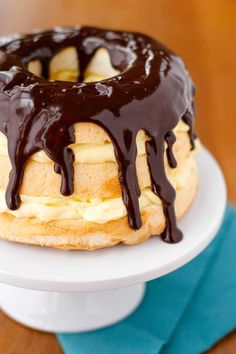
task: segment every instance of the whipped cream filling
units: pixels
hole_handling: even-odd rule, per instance
[[[113,146],[111,142],[107,142],[102,144],[82,144],[76,143],[69,146],[74,150],[75,158],[75,162],[80,163],[86,163],[90,164],[94,163],[111,162],[116,161]],[[137,144],[138,156],[146,154],[145,143],[149,138],[141,130],[137,136]],[[42,163],[47,163],[51,161],[44,151],[39,151],[31,156],[32,160]],[[8,156],[7,145],[7,140],[4,134],[0,133],[0,156]],[[189,128],[181,119],[178,124],[174,130],[174,132],[187,132]]]
[[[89,222],[100,223],[100,224],[121,218],[127,215],[127,212],[121,197],[105,199],[99,198],[90,199],[86,201],[79,200],[73,196],[67,197],[59,197],[55,198],[30,196],[22,194],[20,195],[22,202],[19,209],[13,211],[8,209],[5,200],[5,191],[0,189],[0,212],[14,215],[16,217],[35,217],[44,222],[49,222],[53,220],[74,219],[83,219]],[[193,152],[180,167],[172,170],[168,178],[176,190],[182,189],[187,183],[193,171],[196,167]],[[151,190],[151,188],[145,188],[142,192],[139,202],[140,210],[153,205],[161,205],[161,201]]]

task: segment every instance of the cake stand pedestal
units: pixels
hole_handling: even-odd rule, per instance
[[[141,244],[130,247],[122,245],[108,249],[99,250],[94,252],[78,251],[66,251],[29,246],[0,241],[0,303],[3,311],[18,322],[35,329],[51,332],[81,332],[97,329],[113,324],[129,315],[140,303],[143,297],[145,287],[144,282],[154,279],[173,271],[187,263],[200,253],[210,242],[216,234],[221,223],[226,203],[226,191],[224,179],[218,165],[211,155],[204,148],[198,156],[198,163],[200,179],[200,187],[192,207],[179,224],[184,233],[184,240],[177,244],[166,244],[158,237],[154,237]]]

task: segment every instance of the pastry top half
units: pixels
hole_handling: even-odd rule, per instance
[[[134,234],[143,228],[142,211],[149,206],[160,206],[165,219],[163,239],[168,242],[178,242],[183,236],[177,227],[174,207],[176,191],[185,188],[195,178],[194,191],[197,183],[194,157],[195,139],[193,131],[194,112],[193,107],[194,86],[182,60],[159,42],[148,36],[137,33],[105,30],[88,27],[78,27],[71,29],[58,29],[0,40],[0,165],[0,213],[19,222],[27,218],[36,223],[76,223],[101,224],[109,229],[108,224],[112,221],[125,221]]]

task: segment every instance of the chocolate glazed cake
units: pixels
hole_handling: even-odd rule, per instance
[[[176,214],[178,218],[189,208],[197,189],[197,176],[194,156],[195,138],[193,131],[193,105],[194,87],[183,62],[179,57],[157,41],[148,36],[138,33],[104,30],[91,27],[79,27],[71,29],[58,29],[0,40],[0,129],[6,140],[1,135],[0,148],[0,188],[6,198],[0,200],[0,237],[14,241],[66,248],[93,249],[115,245],[120,242],[131,244],[140,242],[155,234],[161,234],[164,241],[174,243],[182,240],[182,234],[176,224]],[[60,180],[60,194],[57,188]]]

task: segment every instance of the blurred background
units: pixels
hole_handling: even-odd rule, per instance
[[[0,35],[15,32],[23,33],[38,28],[49,28],[56,25],[67,26],[78,24],[92,25],[117,29],[124,29],[144,32],[157,38],[179,54],[186,62],[197,88],[196,105],[197,109],[196,122],[196,130],[201,140],[217,158],[224,172],[227,182],[230,202],[236,203],[236,52],[236,0],[121,0],[117,1],[107,0],[6,0],[0,0]],[[0,314],[0,353],[61,353],[60,348],[52,336],[35,332],[19,326]],[[236,353],[236,334],[233,334],[214,348],[210,353]]]

